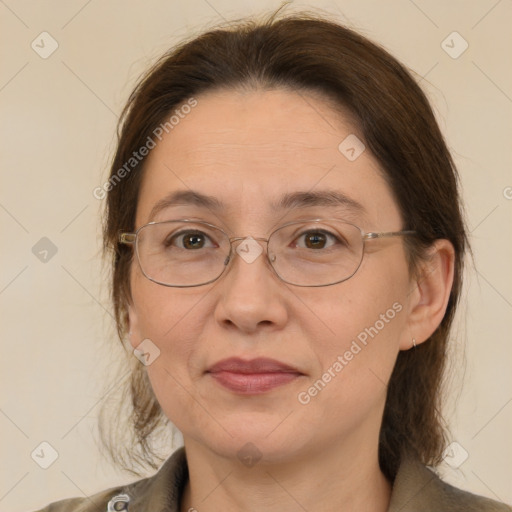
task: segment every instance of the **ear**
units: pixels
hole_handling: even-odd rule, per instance
[[[129,331],[129,339],[131,346],[135,349],[139,345],[143,338],[142,338],[140,333],[138,321],[138,317],[133,304],[129,304],[128,307]]]
[[[417,345],[424,342],[433,334],[440,324],[446,311],[453,282],[454,272],[455,251],[451,242],[445,239],[439,239],[428,249],[429,257],[421,266],[421,271],[416,279],[412,280],[408,303],[408,323],[400,342],[400,350],[407,350],[413,347],[413,337]]]

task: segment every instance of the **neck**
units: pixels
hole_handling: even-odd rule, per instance
[[[190,478],[182,498],[181,511],[218,512],[228,510],[254,512],[264,510],[270,512],[283,512],[305,510],[309,512],[350,511],[386,512],[388,508],[392,487],[380,470],[377,455],[377,449],[356,443],[347,443],[339,447],[331,446],[324,450],[316,449],[286,462],[265,464],[260,461],[252,467],[245,467],[239,461],[222,457],[189,439],[185,439],[185,444]]]

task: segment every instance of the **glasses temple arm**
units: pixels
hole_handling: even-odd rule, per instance
[[[365,233],[363,236],[364,239],[371,239],[391,237],[409,235],[415,235],[417,231],[409,230],[402,230],[404,231],[388,232],[373,232]]]

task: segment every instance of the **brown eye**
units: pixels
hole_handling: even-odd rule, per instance
[[[321,233],[314,233],[306,235],[305,240],[306,247],[314,249],[320,248],[324,247],[326,242],[326,238],[325,234]]]
[[[177,246],[178,248],[190,250],[195,250],[203,248],[209,239],[209,238],[206,234],[199,231],[184,231],[167,238],[165,244],[166,247],[173,246]],[[213,247],[213,244],[210,244],[209,247]]]
[[[303,233],[299,236],[298,240],[303,240],[303,244],[297,242],[296,246],[301,248],[316,249],[323,249],[329,247],[333,245],[337,242],[339,242],[338,238],[333,234],[323,231],[309,231]]]
[[[204,244],[205,240],[204,241],[204,236],[201,234],[193,233],[195,234],[186,234],[183,238],[183,244],[185,248],[189,249],[193,249],[202,248]]]

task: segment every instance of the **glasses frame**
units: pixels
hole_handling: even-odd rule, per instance
[[[202,286],[209,284],[218,280],[226,271],[232,259],[234,250],[233,243],[239,241],[244,240],[249,237],[257,241],[266,243],[266,257],[275,275],[282,281],[293,286],[304,287],[320,287],[331,286],[346,281],[354,276],[360,267],[364,258],[366,242],[378,239],[415,235],[418,233],[413,230],[406,230],[386,232],[366,232],[356,225],[343,219],[323,218],[310,219],[293,221],[280,226],[270,233],[269,238],[246,236],[230,237],[224,230],[217,226],[208,222],[191,219],[174,219],[163,221],[156,221],[148,223],[140,227],[134,232],[127,232],[119,231],[118,240],[120,244],[135,246],[135,251],[139,267],[146,278],[151,281],[162,286],[178,288],[188,288]],[[273,262],[268,253],[268,243],[270,239],[275,233],[281,229],[294,224],[300,224],[321,221],[333,221],[340,222],[351,225],[360,231],[363,244],[361,258],[357,267],[351,275],[341,280],[329,284],[311,285],[301,285],[289,282],[281,277],[273,266]],[[191,285],[174,285],[163,283],[147,275],[144,270],[140,260],[138,244],[138,236],[141,230],[148,226],[160,224],[171,223],[172,222],[187,222],[204,225],[216,229],[225,235],[230,244],[230,250],[224,263],[224,268],[218,276],[211,280],[203,283]]]

